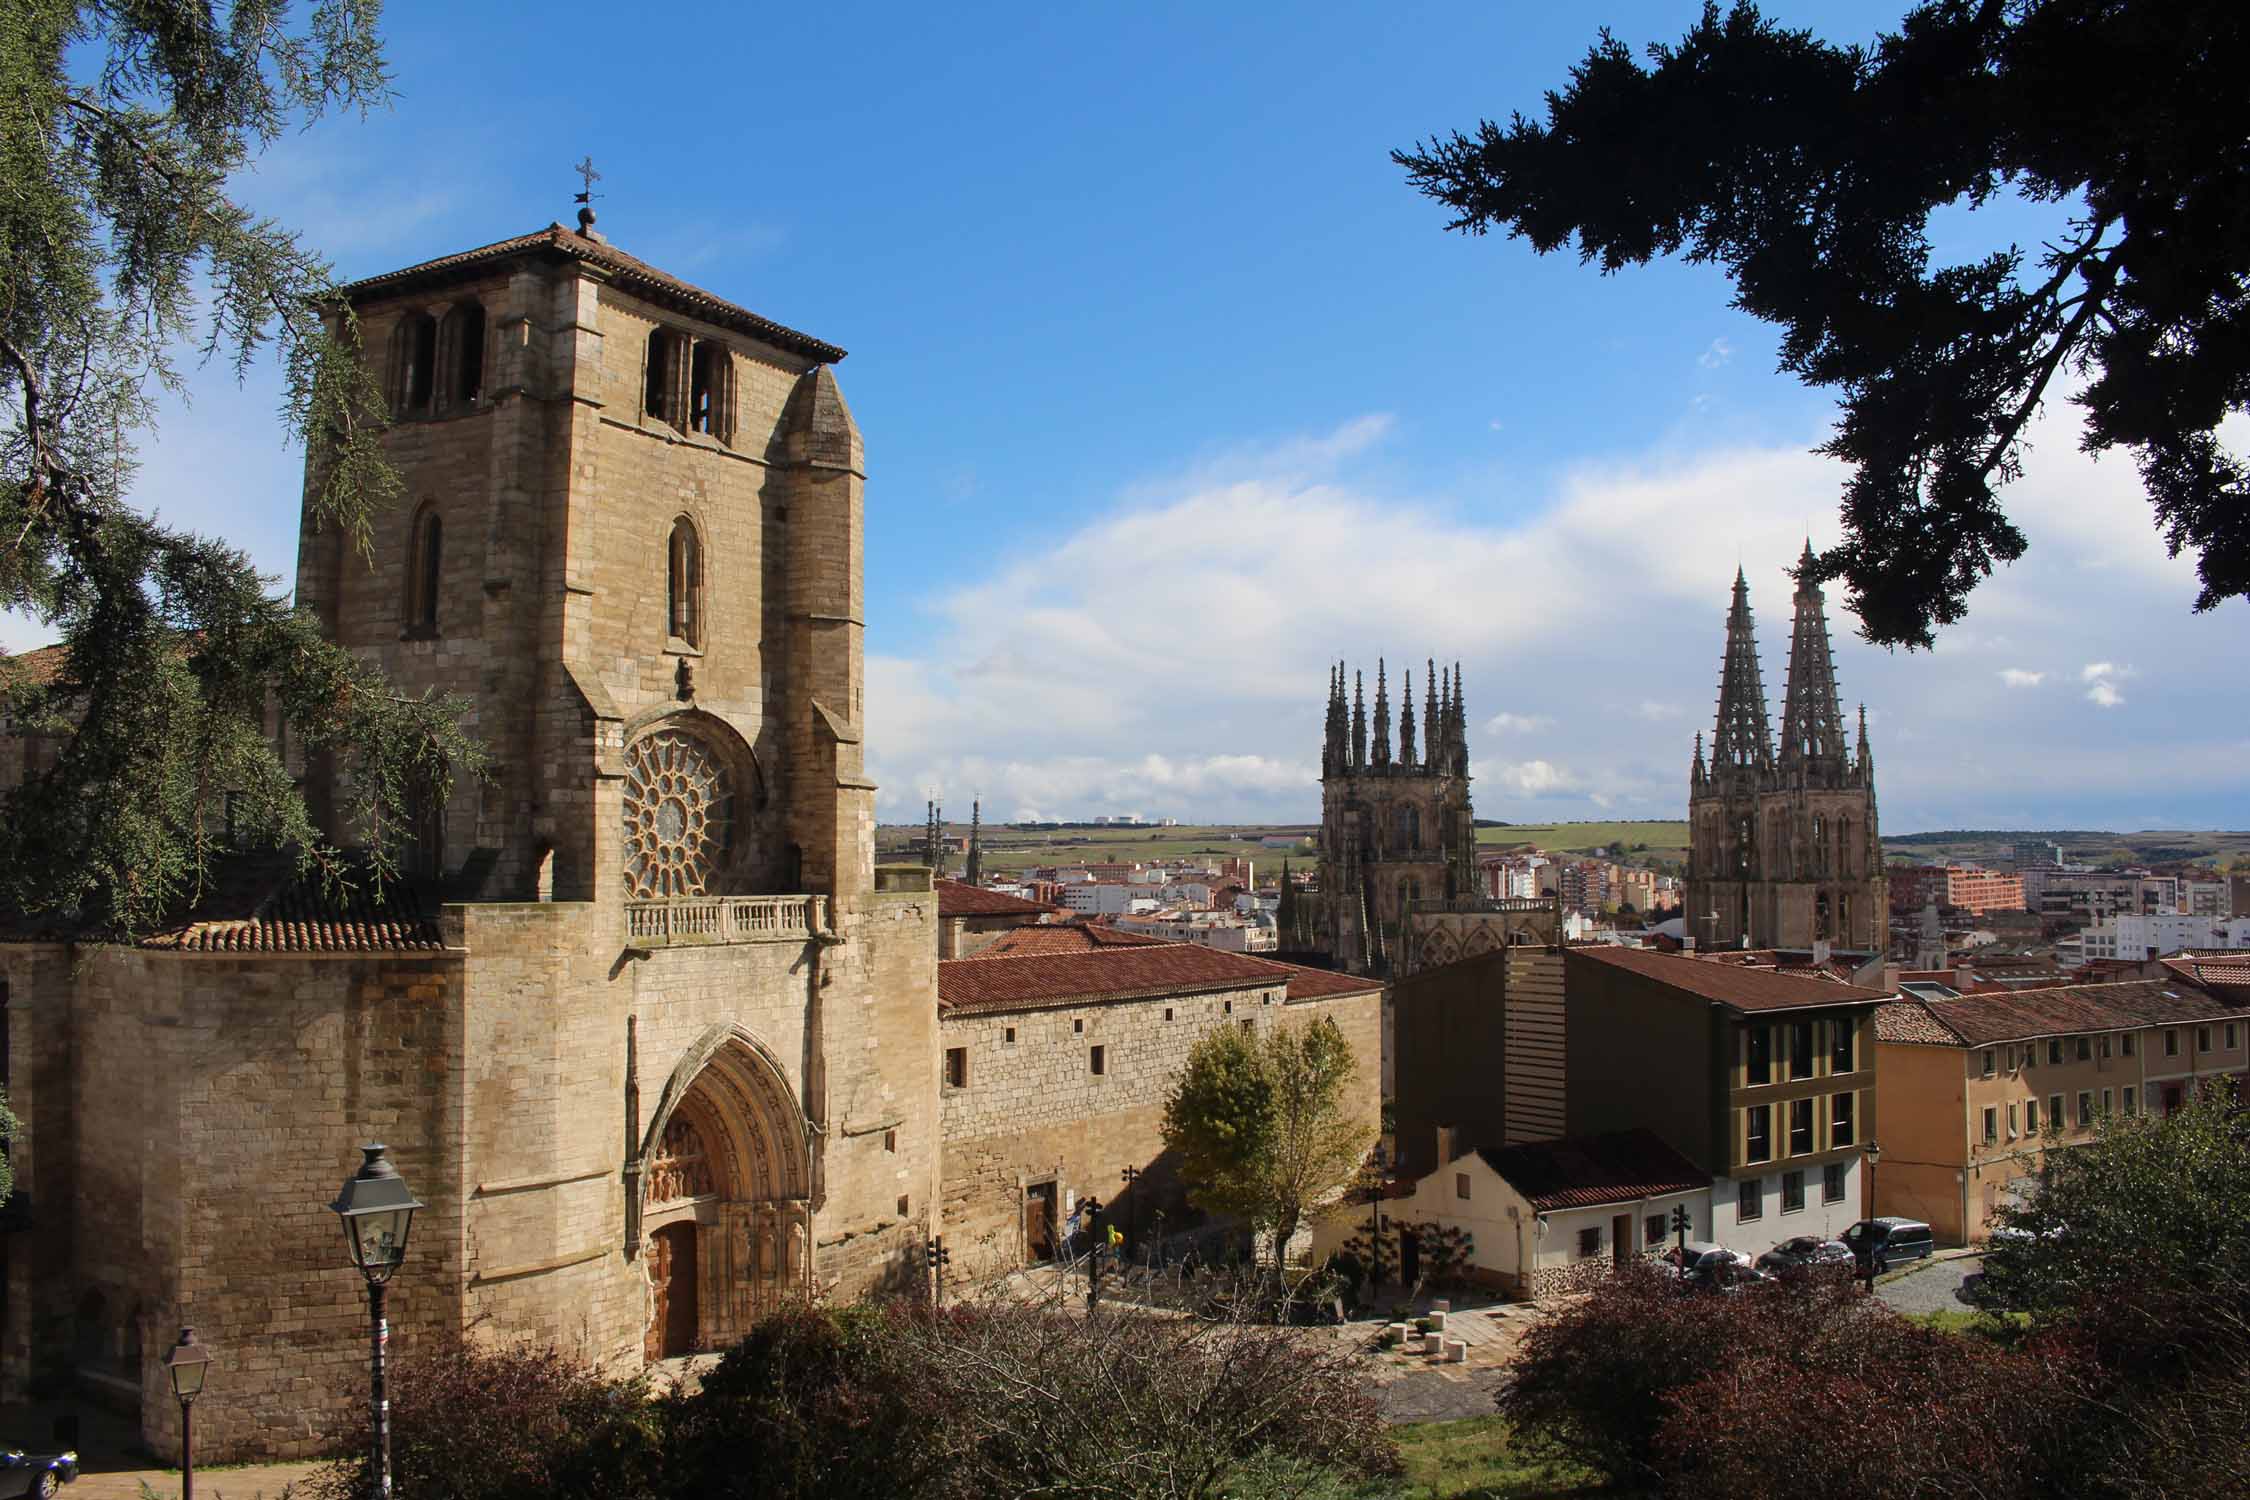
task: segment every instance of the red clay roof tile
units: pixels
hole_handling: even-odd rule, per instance
[[[1523,1143],[1498,1149],[1481,1149],[1476,1153],[1539,1212],[1606,1205],[1656,1196],[1710,1189],[1712,1178],[1646,1128],[1629,1131]]]
[[[1880,1001],[1888,997],[1886,992],[1847,984],[1833,979],[1640,949],[1609,946],[1568,948],[1565,964],[1597,963],[1634,972],[1680,990],[1742,1010],[1763,1011]]]

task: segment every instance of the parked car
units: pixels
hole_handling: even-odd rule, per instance
[[[1999,1227],[1991,1230],[1989,1238],[1993,1244],[2010,1244],[2031,1245],[2035,1240],[2050,1243],[2059,1243],[2067,1237],[2067,1225],[2057,1224],[2035,1234],[2030,1230],[2014,1227]]]
[[[1818,1236],[1798,1236],[1784,1241],[1756,1259],[1757,1269],[1786,1280],[1827,1273],[1837,1275],[1847,1275],[1857,1260],[1851,1247],[1839,1240],[1824,1239]]]
[[[33,1454],[10,1448],[0,1448],[0,1500],[16,1500],[20,1497],[35,1497],[39,1500],[51,1500],[63,1484],[75,1481],[79,1471],[79,1456],[73,1451],[50,1454]]]
[[[1857,1221],[1840,1238],[1853,1252],[1859,1273],[1865,1275],[1882,1274],[1894,1263],[1929,1256],[1934,1249],[1934,1235],[1929,1225],[1921,1221],[1892,1216]]]
[[[1714,1246],[1698,1258],[1685,1274],[1684,1280],[1691,1291],[1731,1293],[1772,1282],[1773,1277],[1758,1268],[1747,1253]]]
[[[1657,1259],[1657,1264],[1675,1278],[1687,1275],[1705,1256],[1715,1252],[1722,1252],[1723,1248],[1714,1242],[1692,1241],[1666,1248]]]

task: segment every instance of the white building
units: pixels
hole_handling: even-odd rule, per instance
[[[2212,916],[2177,913],[2121,913],[2109,922],[2096,925],[2081,934],[2081,956],[2087,960],[2106,958],[2136,960],[2169,956],[2189,949],[2250,947],[2250,919],[2227,920]]]

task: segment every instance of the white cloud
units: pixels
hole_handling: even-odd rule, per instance
[[[2087,664],[2081,671],[2081,681],[2089,686],[2084,698],[2104,709],[2111,709],[2122,705],[2125,700],[2116,685],[2119,680],[2137,675],[2132,667],[2119,665],[2106,660]]]
[[[2087,664],[2081,671],[2081,682],[2091,683],[2116,673],[2118,669],[2113,663],[2106,661]]]
[[[1698,365],[1705,369],[1716,369],[1726,364],[1736,350],[1729,340],[1721,337],[1714,338],[1704,351],[1698,356]]]
[[[1666,721],[1681,717],[1686,712],[1680,704],[1644,699],[1639,704],[1636,710],[1637,716],[1645,720],[1654,721]]]
[[[1504,711],[1487,719],[1485,727],[1488,732],[1497,735],[1516,733],[1537,733],[1551,728],[1555,722],[1551,716],[1540,714],[1518,714]]]
[[[1530,798],[1545,798],[1578,791],[1582,788],[1581,780],[1566,769],[1542,759],[1500,764],[1494,772],[1497,781],[1518,795]]]
[[[2105,709],[2119,707],[2124,701],[2123,697],[2110,682],[2103,680],[2095,683],[2086,694],[2088,700]]]
[[[2048,673],[2041,671],[2034,671],[2018,668],[2011,667],[2001,669],[1998,674],[2005,685],[2011,688],[2035,687],[2043,683]]]

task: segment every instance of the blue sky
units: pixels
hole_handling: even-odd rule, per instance
[[[869,452],[869,736],[884,817],[917,816],[926,791],[1013,817],[1127,811],[1213,821],[1312,817],[1325,662],[1458,656],[1468,672],[1479,815],[1520,819],[1681,814],[1693,732],[1708,725],[1732,569],[1748,567],[1774,694],[1787,654],[1788,564],[1805,538],[1832,540],[1838,474],[1814,457],[1831,404],[1775,370],[1771,332],[1731,310],[1721,275],[1674,262],[1605,278],[1565,257],[1442,232],[1442,210],[1410,192],[1386,152],[1483,116],[1535,110],[1605,22],[1633,43],[1677,36],[1694,4],[1608,6],[1059,7],[971,13],[900,7],[661,8],[631,26],[614,7],[394,4],[386,21],[396,106],[287,138],[244,187],[256,204],[302,227],[355,277],[570,217],[571,163],[590,151],[602,173],[601,228],[621,246],[745,305],[853,350],[839,371]],[[2127,460],[2079,457],[2069,406],[2053,402],[2011,506],[2035,545],[1928,654],[1876,652],[1835,617],[1843,690],[1871,707],[1885,828],[2250,824],[2250,724],[2240,668],[2250,608],[2193,617],[2190,567],[2164,559]],[[275,573],[292,565],[299,456],[279,445],[270,370],[240,390],[209,369],[148,450],[142,495],[174,519],[226,533]],[[2011,204],[1942,218],[1940,249],[1964,255],[2043,233],[2049,219]],[[1869,39],[1897,7],[1771,5],[1835,39]],[[36,626],[0,620],[0,645],[36,640]]]

